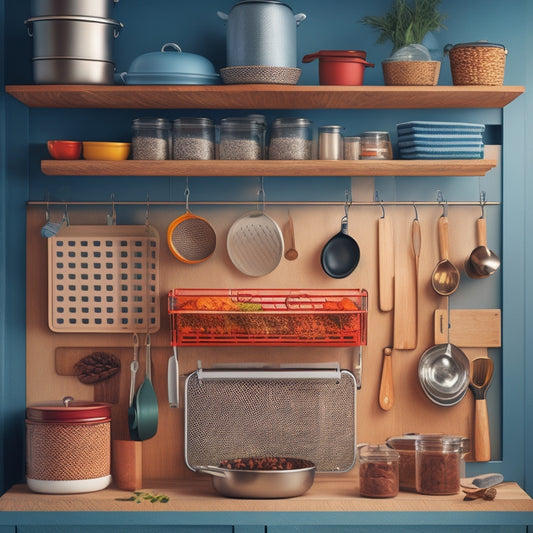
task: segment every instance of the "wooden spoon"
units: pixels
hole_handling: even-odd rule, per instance
[[[383,361],[381,381],[379,393],[379,404],[382,409],[386,411],[390,410],[392,408],[394,400],[393,380],[392,371],[392,349],[388,347],[383,350]]]
[[[471,373],[470,388],[473,393],[475,401],[475,418],[474,441],[474,456],[476,461],[489,461],[491,457],[490,440],[487,405],[486,402],[486,392],[492,380],[494,365],[492,360],[487,357],[481,357],[474,359],[471,363]]]

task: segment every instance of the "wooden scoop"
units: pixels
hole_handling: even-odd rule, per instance
[[[481,357],[474,359],[471,363],[471,372],[470,389],[472,390],[475,400],[475,419],[474,442],[474,456],[476,461],[489,461],[491,457],[490,441],[490,437],[486,399],[486,392],[491,383],[494,369],[493,361],[487,357]]]

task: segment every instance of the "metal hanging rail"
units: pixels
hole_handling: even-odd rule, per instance
[[[28,206],[100,206],[148,206],[152,207],[163,206],[183,206],[187,203],[184,201],[159,201],[145,200],[143,201],[27,201]],[[352,202],[351,206],[374,206],[378,207],[382,206],[441,206],[443,202],[435,201],[367,201],[365,202]],[[264,205],[277,206],[344,206],[345,201],[266,201]],[[189,205],[210,206],[224,206],[257,205],[257,200],[251,201],[189,201]],[[447,206],[479,206],[481,202],[477,201],[448,201]],[[502,202],[488,201],[483,204],[489,206],[500,206]]]

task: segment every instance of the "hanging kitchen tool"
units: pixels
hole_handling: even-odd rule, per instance
[[[409,235],[404,225],[401,237],[397,231],[397,244],[394,268],[394,305],[393,328],[393,348],[399,350],[412,350],[416,348],[417,344],[417,310],[416,301],[417,297],[416,290],[416,257],[414,262],[411,247],[407,246],[405,240],[410,237],[412,241],[412,233]]]
[[[216,235],[214,230],[205,218],[192,214],[189,208],[189,201],[190,191],[187,177],[185,190],[186,206],[186,213],[172,221],[167,230],[167,244],[172,254],[181,261],[188,264],[194,264],[202,262],[208,259],[214,252],[216,245]]]
[[[378,260],[379,290],[379,307],[381,311],[387,312],[393,310],[394,296],[394,245],[392,219],[385,216],[385,210],[381,201],[382,214],[378,221]]]
[[[134,403],[134,418],[130,422],[130,428],[136,431],[137,439],[143,441],[151,438],[157,433],[158,421],[158,407],[156,394],[151,379],[151,337],[149,333],[146,336],[146,367],[145,378],[136,393]]]
[[[118,333],[154,331],[159,329],[160,310],[158,305],[159,293],[159,235],[156,229],[148,224],[140,225],[80,225],[63,227],[59,234],[48,239],[48,320],[50,329],[55,332],[84,333]]]
[[[46,238],[50,238],[56,235],[66,222],[67,227],[69,225],[68,210],[68,204],[65,205],[65,210],[60,221],[58,222],[52,222],[50,219],[50,212],[48,202],[47,204],[45,214],[45,225],[41,229],[41,236]]]
[[[289,209],[288,212],[288,219],[287,223],[285,227],[285,236],[286,242],[285,251],[284,255],[287,260],[292,261],[298,259],[298,252],[295,245],[295,237],[293,220]]]
[[[261,176],[259,195],[259,200],[261,207],[238,218],[230,227],[227,238],[227,249],[230,260],[238,270],[249,276],[257,277],[266,275],[273,271],[279,264],[283,256],[284,247],[282,231],[276,222],[264,212],[265,208],[265,194],[263,184],[263,180]]]
[[[413,202],[413,207],[415,211],[415,217],[412,222],[412,248],[415,260],[415,301],[416,309],[415,334],[416,344],[418,344],[418,321],[419,299],[419,271],[420,263],[421,241],[421,229],[416,206]]]
[[[130,386],[128,410],[128,422],[130,437],[133,440],[140,440],[139,437],[136,419],[137,406],[136,401],[135,388],[136,376],[139,366],[139,338],[137,333],[134,333],[133,338],[133,359],[130,365]]]
[[[443,212],[438,221],[439,244],[440,250],[440,260],[433,271],[431,280],[434,291],[438,294],[444,296],[448,296],[454,293],[459,286],[460,276],[458,269],[450,262],[448,257],[449,241],[448,229],[447,206],[446,200],[443,205]]]
[[[168,361],[167,374],[167,385],[168,401],[171,408],[178,408],[180,403],[179,388],[179,369],[178,352],[177,348],[178,344],[178,335],[177,328],[173,327],[173,323],[172,319],[173,313],[177,308],[177,302],[175,298],[169,295],[168,302],[168,311],[171,318],[171,344],[173,352]]]
[[[489,423],[486,399],[486,394],[492,380],[494,368],[492,359],[485,357],[478,357],[471,362],[471,371],[470,388],[474,396],[475,402],[474,445],[474,457],[476,461],[490,461],[491,455]]]
[[[481,217],[477,219],[476,223],[477,237],[477,246],[472,252],[470,256],[465,260],[464,267],[467,276],[474,279],[481,279],[492,275],[500,266],[500,259],[494,252],[487,247],[486,222],[484,210],[485,204],[483,194],[480,202],[482,213]]]
[[[333,278],[345,278],[353,272],[359,263],[360,255],[360,251],[358,243],[348,233],[348,211],[351,204],[351,194],[349,190],[345,191],[345,213],[341,221],[341,231],[335,235],[327,242],[322,251],[321,256],[321,265],[326,274]]]
[[[381,380],[379,392],[379,404],[382,409],[386,411],[390,410],[392,408],[394,400],[393,380],[392,369],[392,349],[388,347],[383,350],[383,362]]]
[[[464,352],[456,346],[450,343],[449,332],[451,327],[450,318],[450,299],[448,296],[448,343],[435,345],[424,352],[420,358],[418,368],[419,381],[426,396],[434,403],[441,406],[451,406],[457,404],[465,395],[469,385],[470,373],[470,363]]]

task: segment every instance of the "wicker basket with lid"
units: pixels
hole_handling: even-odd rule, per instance
[[[111,406],[105,403],[76,401],[67,396],[63,401],[37,404],[28,407],[26,413],[26,447],[27,451],[26,466],[28,487],[35,492],[48,493],[73,493],[90,492],[105,489],[110,483]]]
[[[456,85],[487,85],[494,86],[503,84],[507,50],[503,45],[499,44],[489,43],[485,41],[478,41],[474,42],[446,46],[444,51],[449,53],[453,84]]]

